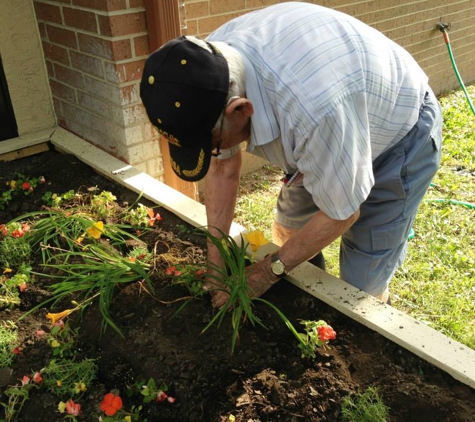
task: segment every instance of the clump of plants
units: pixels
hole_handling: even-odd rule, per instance
[[[7,367],[11,365],[14,359],[15,353],[13,353],[17,345],[18,337],[17,327],[13,321],[5,321],[0,321],[0,369]]]
[[[201,231],[212,244],[217,248],[224,263],[224,268],[210,263],[205,273],[201,268],[194,268],[190,266],[173,266],[168,268],[164,274],[172,277],[175,283],[187,286],[191,294],[190,298],[181,305],[178,312],[193,298],[201,296],[207,292],[203,290],[204,275],[213,280],[218,289],[223,289],[229,296],[227,301],[216,313],[202,331],[207,331],[214,323],[219,327],[227,315],[231,315],[232,328],[231,343],[231,350],[234,351],[239,335],[239,331],[244,323],[248,321],[253,325],[259,325],[266,328],[254,311],[255,303],[260,302],[272,308],[279,316],[297,340],[303,357],[315,357],[315,351],[317,347],[327,346],[330,340],[336,339],[336,334],[332,327],[323,321],[301,321],[305,328],[306,333],[299,333],[291,322],[274,304],[260,297],[253,297],[251,289],[247,283],[246,272],[246,267],[252,262],[247,255],[247,247],[250,243],[253,254],[261,246],[268,242],[261,233],[252,232],[247,235],[248,243],[242,237],[239,245],[232,236],[220,232],[220,237],[212,235],[208,230],[202,229]]]
[[[1,192],[0,197],[0,210],[5,210],[8,205],[14,197],[21,195],[26,196],[30,195],[40,185],[44,185],[46,182],[45,178],[42,176],[32,178],[16,172],[14,179],[6,181],[5,185],[6,189]]]
[[[354,397],[347,396],[342,404],[341,415],[342,422],[385,422],[389,420],[389,408],[384,404],[377,388],[373,387],[368,387],[366,391],[357,393]]]
[[[67,297],[78,298],[87,302],[91,299],[97,299],[103,318],[104,329],[108,324],[119,331],[109,314],[110,303],[117,285],[144,280],[147,290],[153,292],[149,273],[154,256],[136,234],[140,228],[140,233],[151,227],[161,218],[159,214],[141,204],[133,204],[124,213],[120,212],[114,195],[106,191],[95,194],[82,194],[69,192],[63,195],[51,195],[47,198],[53,205],[42,210],[24,215],[0,227],[0,265],[9,271],[16,272],[15,277],[3,276],[0,302],[10,306],[19,304],[18,292],[12,288],[24,282],[25,270],[20,270],[32,261],[32,251],[41,250],[43,269],[48,272],[48,277],[57,280],[50,287],[52,298],[39,305],[30,312],[50,303],[56,304]],[[39,278],[44,274],[35,273]],[[58,208],[56,204],[61,204],[63,208]]]

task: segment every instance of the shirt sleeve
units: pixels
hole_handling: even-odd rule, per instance
[[[316,205],[331,218],[341,220],[349,218],[367,198],[374,183],[369,123],[365,97],[365,93],[357,92],[346,96],[336,104],[332,108],[303,142],[300,156],[297,161],[298,168],[304,175],[303,182],[306,189],[311,194]]]

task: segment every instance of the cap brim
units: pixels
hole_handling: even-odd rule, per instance
[[[180,147],[169,143],[169,147],[171,159],[171,165],[177,176],[186,181],[194,182],[200,180],[205,177],[209,169],[211,158],[212,145],[211,136],[211,132],[207,135],[197,135],[197,140],[199,137],[201,145],[194,147]]]

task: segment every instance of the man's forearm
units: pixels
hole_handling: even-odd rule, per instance
[[[229,233],[230,227],[233,219],[237,193],[239,184],[240,172],[242,158],[240,152],[234,156],[224,160],[213,159],[208,173],[206,179],[205,195],[208,229],[213,235],[220,236],[220,232]]]
[[[330,244],[348,230],[357,220],[359,216],[359,210],[347,219],[342,221],[332,219],[321,211],[317,212],[307,224],[284,243],[279,252],[279,256],[286,266],[287,270],[292,269],[301,263],[309,259]]]

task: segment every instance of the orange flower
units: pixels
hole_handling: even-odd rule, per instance
[[[118,410],[122,409],[122,400],[119,395],[118,397],[112,393],[107,393],[104,397],[103,401],[100,404],[100,409],[108,416],[112,416],[116,414]]]
[[[72,313],[75,309],[67,309],[59,313],[48,313],[46,316],[46,318],[50,319],[53,324]]]

